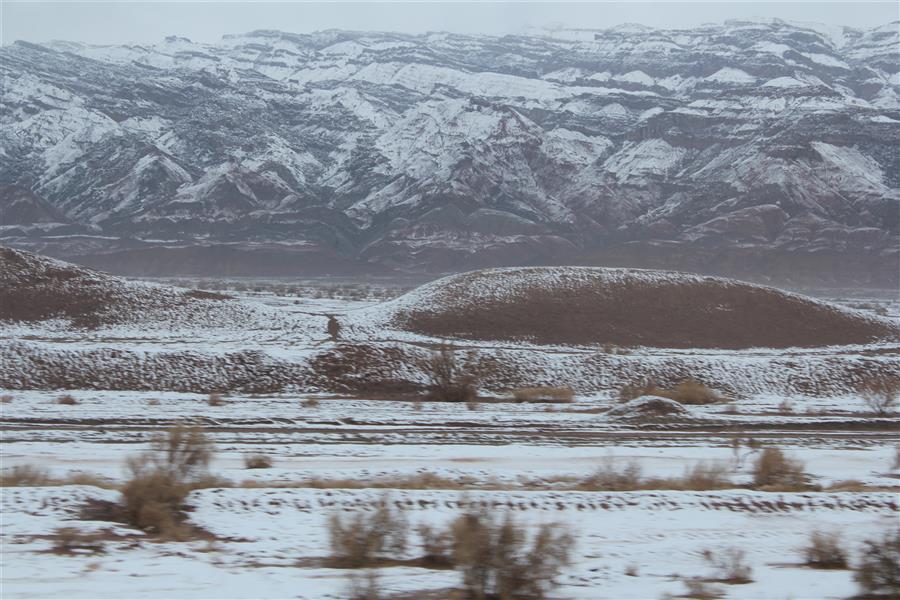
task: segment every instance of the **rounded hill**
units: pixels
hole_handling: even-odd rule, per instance
[[[777,289],[727,279],[672,272],[629,269],[582,267],[536,267],[482,270],[456,275],[434,281],[377,308],[381,317],[402,330],[435,337],[475,340],[519,340],[542,344],[604,344],[680,348],[695,348],[806,347],[867,343],[883,339],[897,339],[900,329],[894,322]]]

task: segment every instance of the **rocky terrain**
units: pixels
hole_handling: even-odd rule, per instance
[[[432,33],[423,35],[334,31],[304,35],[262,30],[204,45],[173,37],[151,46],[93,46],[64,42],[8,44],[0,50],[0,238],[4,243],[122,272],[252,274],[386,273],[394,270],[436,272],[506,265],[567,263],[677,268],[797,283],[811,280],[890,285],[897,282],[900,115],[900,56],[897,23],[866,31],[773,21],[715,24],[692,30],[657,30],[634,26],[500,37]]]

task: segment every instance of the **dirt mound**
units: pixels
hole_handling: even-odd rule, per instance
[[[435,337],[480,340],[520,340],[543,344],[604,344],[680,348],[808,347],[864,343],[900,337],[900,329],[895,323],[780,290],[727,279],[661,271],[580,267],[540,267],[484,270],[451,276],[425,285],[378,308],[379,316],[400,329]]]
[[[226,300],[227,296],[203,292],[186,291],[162,286],[133,282],[24,251],[0,247],[0,321],[38,321],[56,318],[68,318],[76,327],[96,327],[104,324],[128,321],[138,316],[146,316],[147,311],[161,311],[193,303]]]
[[[676,401],[658,396],[644,396],[634,399],[624,404],[614,407],[607,412],[608,416],[629,420],[634,419],[646,419],[670,417],[679,417],[683,418],[688,415],[688,411],[683,405]]]

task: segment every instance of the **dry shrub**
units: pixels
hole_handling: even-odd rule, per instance
[[[567,403],[572,402],[574,395],[574,390],[570,387],[544,387],[530,387],[513,389],[510,393],[514,401],[519,402],[542,402]]]
[[[207,400],[207,404],[212,407],[217,407],[224,406],[225,402],[221,394],[213,392],[209,394]]]
[[[854,577],[857,582],[866,593],[877,597],[894,598],[900,597],[900,527],[892,532],[887,532],[881,540],[865,540],[863,550]]]
[[[740,548],[730,547],[717,551],[708,549],[703,551],[703,559],[712,566],[715,572],[715,581],[722,583],[735,584],[743,584],[752,582],[752,568],[746,561],[746,552]]]
[[[91,553],[89,554],[98,554],[104,552],[104,544],[97,538],[101,537],[96,534],[85,534],[74,528],[68,527],[55,529],[54,536],[54,544],[50,551],[54,553],[66,555]]]
[[[422,560],[424,566],[434,568],[448,567],[453,565],[452,552],[452,538],[451,531],[437,529],[427,524],[423,523],[417,526],[416,530],[419,536],[424,553]]]
[[[687,592],[681,597],[693,600],[716,600],[723,597],[725,594],[724,590],[719,586],[715,586],[699,578],[691,578],[683,581]]]
[[[150,406],[157,406],[161,403],[159,399],[151,399],[146,403]]]
[[[892,414],[896,405],[898,393],[900,395],[900,378],[888,376],[873,376],[867,378],[860,386],[859,391],[866,405],[875,415],[884,417]]]
[[[0,403],[4,404],[8,404],[12,402],[13,400],[13,396],[8,394],[3,394],[5,395],[0,395]]]
[[[408,524],[404,516],[390,507],[388,498],[384,497],[374,512],[357,512],[345,520],[338,512],[330,517],[328,525],[331,553],[331,566],[342,568],[360,568],[377,565],[381,561],[389,559],[391,553],[403,553],[407,548]]]
[[[676,385],[674,389],[663,389],[650,382],[624,385],[619,391],[618,398],[620,402],[627,402],[639,397],[649,395],[658,396],[674,400],[682,404],[697,405],[705,405],[719,403],[726,401],[722,396],[698,381],[689,378],[682,381]]]
[[[245,455],[244,460],[245,468],[250,469],[265,469],[273,467],[273,461],[271,457],[261,454],[252,454],[250,455]]]
[[[558,530],[557,526],[548,524],[542,525],[531,541],[530,547],[523,527],[514,522],[508,513],[501,525],[489,512],[484,512],[461,515],[451,526],[453,542],[453,561],[463,573],[463,582],[468,598],[477,599],[495,598],[499,600],[511,600],[524,598],[543,599],[554,584],[553,580],[568,562],[575,539],[567,532]]]
[[[152,439],[150,451],[128,459],[127,464],[130,474],[122,489],[124,518],[128,523],[143,530],[175,538],[182,538],[186,533],[182,525],[184,500],[190,491],[198,487],[205,487],[203,480],[207,475],[207,468],[213,454],[213,446],[200,428],[192,428],[178,425],[168,430],[167,435]]]
[[[422,362],[421,366],[429,380],[429,384],[426,399],[430,401],[457,402],[474,403],[477,399],[477,385],[474,376],[464,373],[458,364],[453,349],[447,345],[443,345],[426,360]]]
[[[583,480],[582,484],[585,489],[603,491],[626,491],[639,489],[643,483],[641,466],[637,461],[631,460],[621,469],[617,468],[612,459],[605,459],[597,469]]]
[[[380,600],[385,597],[382,593],[377,571],[368,568],[363,575],[355,572],[351,573],[348,579],[348,585],[347,596],[349,600]]]
[[[11,469],[0,472],[0,486],[5,487],[24,487],[49,485],[52,481],[47,471],[32,465],[25,464],[12,467]]]
[[[804,550],[805,564],[810,567],[820,569],[844,569],[848,568],[847,556],[840,539],[836,533],[829,533],[814,531],[810,536],[808,545]]]
[[[319,405],[319,400],[315,398],[308,398],[300,402],[303,408],[317,408]]]
[[[706,462],[704,461],[696,464],[686,472],[682,480],[682,489],[689,490],[698,491],[718,489],[726,489],[733,486],[728,476],[728,470],[727,465],[719,461]]]
[[[782,415],[786,415],[793,414],[794,410],[793,404],[789,399],[785,398],[779,403],[777,412]]]
[[[802,462],[789,458],[779,448],[765,448],[754,464],[752,469],[753,475],[753,484],[755,488],[772,491],[787,491],[811,489]]]
[[[68,394],[60,396],[56,399],[55,403],[59,405],[75,405],[79,404],[77,400],[72,396]]]

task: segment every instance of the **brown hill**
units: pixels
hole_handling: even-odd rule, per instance
[[[897,340],[900,330],[896,323],[792,293],[733,280],[671,272],[581,267],[540,267],[475,271],[434,281],[376,309],[366,318],[384,319],[398,328],[430,336],[476,340],[520,340],[543,344],[605,344],[681,348],[806,347],[866,343],[884,339]]]

